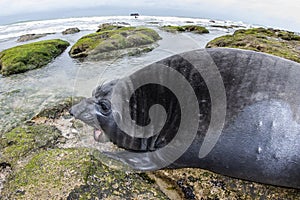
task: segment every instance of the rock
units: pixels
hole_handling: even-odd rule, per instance
[[[53,40],[46,40],[18,46],[5,50],[0,53],[0,71],[3,76],[8,76],[12,74],[15,74],[42,67],[48,64],[53,59],[62,53],[70,44],[68,42],[58,39]]]
[[[120,57],[126,55],[135,55],[142,52],[147,52],[153,49],[157,40],[161,39],[159,35],[153,30],[148,28],[136,27],[124,27],[116,28],[113,26],[108,25],[99,32],[90,34],[83,37],[76,42],[71,49],[69,53],[71,57],[92,60],[115,58]]]
[[[95,32],[109,31],[114,30],[115,30],[119,29],[124,27],[124,26],[123,24],[113,23],[105,23],[98,26],[99,29]]]
[[[124,22],[114,22],[119,25],[130,26],[130,23]]]
[[[148,23],[146,24],[155,25],[160,24],[160,22],[154,21],[150,21],[145,23]]]
[[[231,29],[237,28],[235,29],[240,28],[246,28],[244,26],[236,25],[231,25],[225,26],[227,25],[220,25],[214,24],[209,26],[212,26],[210,27],[216,28]]]
[[[55,127],[51,126],[39,125],[34,126],[28,126],[18,127],[2,135],[0,144],[0,148],[2,156],[0,158],[0,163],[6,163],[14,169],[16,166],[18,161],[28,156],[32,153],[37,151],[42,148],[51,148],[56,144],[56,140],[60,137],[61,133]]]
[[[191,32],[199,34],[208,33],[210,32],[204,27],[195,25],[176,26],[167,25],[169,26],[164,26],[160,28],[163,30],[169,32],[174,32],[172,33],[179,32]]]
[[[130,24],[126,22],[114,22],[110,23],[105,23],[101,24],[98,26],[98,30],[95,32],[107,31],[120,29],[121,28],[130,26]]]
[[[174,193],[178,193],[181,197],[181,199],[300,199],[300,190],[278,187],[250,182],[232,178],[216,174],[206,170],[186,168],[187,169],[167,170],[161,170],[154,172],[149,172],[148,175],[158,183],[162,191],[166,191],[170,193],[172,189]]]
[[[271,54],[288,59],[298,62],[300,62],[300,50],[296,48],[300,45],[300,36],[292,32],[280,30],[260,28],[253,28],[251,29],[242,29],[238,30],[232,35],[222,36],[211,41],[205,46],[208,48],[221,47],[225,47],[245,49],[263,52]]]
[[[90,154],[90,150],[83,148],[71,148],[69,149],[52,149],[38,153],[34,156],[21,168],[15,171],[8,180],[4,187],[2,194],[3,198],[12,199],[101,199],[123,199],[128,198],[132,199],[136,198],[141,199],[168,199],[159,189],[157,185],[144,174],[134,173],[130,173],[118,170],[111,169],[97,160]]]
[[[34,119],[38,118],[56,119],[67,113],[70,116],[68,112],[72,105],[79,103],[83,98],[84,97],[67,97],[69,98],[65,98],[65,99],[58,102],[54,105],[49,106],[45,108],[35,115],[31,120],[36,120]],[[68,116],[63,116],[66,117]]]
[[[18,127],[7,133],[3,134],[0,140],[0,173],[5,176],[0,176],[0,199],[123,199],[262,199],[300,199],[300,190],[270,186],[236,179],[220,175],[202,169],[190,169],[162,170],[144,173],[135,172],[127,168],[118,161],[112,160],[97,150],[80,147],[78,144],[70,148],[60,143],[67,143],[70,139],[62,136],[62,131],[58,128],[54,118],[70,121],[68,111],[73,101],[80,101],[81,98],[68,98],[54,105],[47,107],[34,117],[29,125]],[[85,127],[79,129],[77,125],[66,129],[75,129],[80,132],[86,131]],[[47,119],[41,125],[36,123],[42,118]],[[84,135],[91,134],[89,129]]]
[[[75,28],[69,28],[63,31],[62,34],[65,35],[70,34],[74,34],[80,32],[80,31],[77,27]]]
[[[84,183],[87,175],[92,164],[87,150],[79,149],[54,149],[38,153],[34,156],[21,168],[15,171],[9,178],[8,183],[4,187],[2,194],[4,198],[11,199],[59,199],[63,197],[65,199],[69,192],[75,187]]]
[[[47,33],[43,34],[28,34],[20,36],[18,40],[16,41],[19,42],[24,42],[37,39],[43,37],[44,37],[50,34],[51,33]]]

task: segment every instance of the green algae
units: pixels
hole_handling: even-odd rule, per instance
[[[0,145],[1,155],[0,159],[0,163],[8,163],[14,168],[18,161],[31,154],[41,149],[45,149],[49,148],[54,147],[57,141],[61,134],[55,127],[51,126],[41,125],[31,126],[18,127],[2,135]]]
[[[73,188],[84,183],[92,163],[90,162],[90,158],[86,149],[51,149],[53,150],[43,151],[37,154],[22,168],[13,173],[10,177],[8,182],[4,188],[3,195],[9,199],[59,199],[66,196]]]
[[[112,30],[116,30],[125,27],[123,26],[111,23],[105,23],[100,25],[98,30],[96,32],[108,31]]]
[[[169,25],[161,27],[161,29],[166,31],[169,32],[191,32],[199,34],[209,33],[209,32],[205,27],[194,25],[177,26],[174,26]]]
[[[61,54],[69,45],[69,43],[65,41],[58,39],[53,40],[48,40],[26,44],[18,46],[5,50],[0,53],[0,65],[1,75],[8,76],[12,74],[15,74],[42,67],[48,64],[54,58]]]
[[[155,182],[151,179],[144,173],[135,173],[112,169],[104,165],[99,162],[95,161],[96,165],[93,165],[87,178],[86,184],[80,186],[75,188],[68,196],[69,199],[91,199],[95,198],[104,199],[168,199],[159,189]]]
[[[219,37],[209,42],[206,46],[207,48],[222,47],[237,48],[257,51],[271,54],[291,60],[298,62],[300,62],[300,48],[299,50],[300,42],[300,37],[294,33],[286,31],[280,30],[260,28],[254,28],[250,29],[244,29],[238,30],[232,35],[228,35]]]
[[[109,26],[98,32],[87,35],[78,40],[73,46],[69,52],[71,57],[76,58],[84,58],[91,54],[99,54],[113,51],[122,49],[138,47],[151,44],[155,42],[161,38],[154,30],[148,28],[138,27],[140,28],[132,27],[123,27],[116,29]]]
[[[71,149],[53,149],[41,152],[37,154],[22,168],[13,173],[10,177],[8,182],[5,186],[2,196],[12,199],[70,199],[109,199],[113,198],[124,199],[132,198],[147,199],[168,199],[157,187],[154,183],[148,180],[147,175],[136,173],[129,173],[118,170],[113,170],[103,164],[92,156],[90,154],[88,149],[81,148]]]
[[[42,117],[50,119],[54,119],[58,118],[63,114],[67,112],[72,106],[80,102],[85,97],[68,97],[56,103],[53,105],[49,105],[45,108],[43,109],[32,118],[32,120],[36,118],[40,118]]]

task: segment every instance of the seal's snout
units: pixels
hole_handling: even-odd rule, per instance
[[[76,118],[77,118],[79,113],[81,112],[80,109],[79,104],[81,103],[74,105],[69,109],[69,111],[70,115]]]
[[[72,109],[73,108],[69,109],[69,113],[71,116],[75,116],[74,115],[72,111]]]

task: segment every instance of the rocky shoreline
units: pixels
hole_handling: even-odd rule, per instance
[[[244,29],[238,30],[232,35],[228,35],[217,38],[209,42],[206,46],[206,48],[213,48],[222,47],[237,48],[257,51],[266,53],[292,60],[296,62],[300,62],[300,36],[292,32],[282,30],[259,28],[254,28],[252,29]]]
[[[100,152],[105,151],[116,151],[120,150],[111,143],[98,143],[94,141],[92,128],[71,117],[68,111],[72,105],[82,99],[72,97],[59,102],[51,106],[47,106],[29,119],[12,129],[0,134],[0,199],[144,199],[300,199],[300,191],[295,189],[283,188],[240,180],[224,176],[200,169],[193,169],[161,170],[154,172],[141,173],[130,170],[117,161],[111,160]],[[237,30],[234,34],[214,39],[207,44],[207,48],[223,47],[238,48],[260,51],[300,62],[300,36],[292,32],[270,29],[257,28]],[[99,27],[99,31],[83,37],[90,39],[94,37],[101,43],[103,38],[107,39],[103,48],[107,50],[107,54],[122,49],[136,49],[155,44],[160,38],[155,31],[142,28],[131,27],[127,24],[114,24]],[[11,51],[5,50],[0,55],[1,65],[3,70],[4,56]],[[84,46],[85,41],[78,40],[79,44],[73,45],[74,49],[80,45]],[[133,42],[140,41],[139,45],[132,47],[130,40],[131,36]],[[85,58],[90,58],[92,50],[88,48],[83,51],[90,55]],[[117,46],[126,39],[125,46]],[[66,42],[63,42],[64,49],[68,46]],[[114,55],[123,55],[121,51]]]
[[[78,120],[74,120],[68,112],[71,105],[77,102],[82,98],[73,99],[68,98],[54,106],[46,108],[22,125],[8,132],[1,135],[0,151],[1,155],[0,173],[6,176],[0,181],[1,198],[6,199],[66,199],[92,199],[96,198],[105,199],[122,199],[126,198],[135,199],[220,199],[228,198],[235,199],[295,199],[300,198],[299,190],[278,187],[249,182],[224,176],[200,169],[192,169],[162,170],[144,173],[132,171],[116,161],[107,158],[101,151],[115,151],[119,149],[111,143],[98,143],[93,140],[92,129]]]

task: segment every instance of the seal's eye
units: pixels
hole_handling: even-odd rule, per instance
[[[109,114],[111,110],[111,106],[109,101],[105,100],[100,100],[98,104],[99,106],[100,112],[105,115]]]

